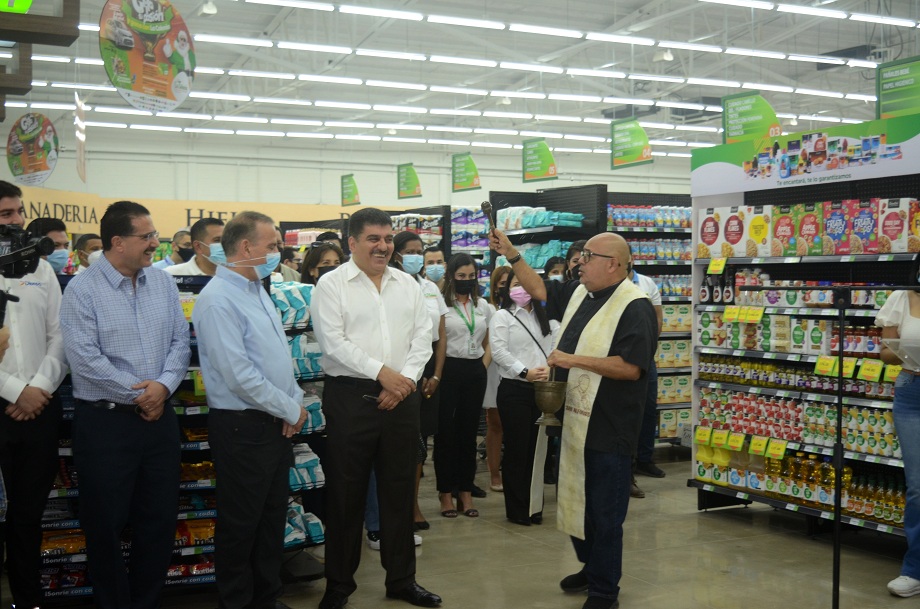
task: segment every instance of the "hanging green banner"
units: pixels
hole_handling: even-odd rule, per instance
[[[522,166],[523,182],[553,180],[558,179],[556,163],[552,153],[543,138],[524,140],[522,154]]]
[[[452,192],[457,192],[481,189],[479,172],[471,153],[459,153],[452,156]]]
[[[353,174],[349,174],[341,176],[341,196],[342,206],[347,206],[360,204],[360,198],[356,181]]]
[[[781,135],[782,129],[771,105],[756,91],[751,91],[722,98],[723,144],[729,144],[744,141],[759,140],[763,141]]]
[[[886,119],[920,113],[920,56],[879,65],[877,69],[876,81],[877,91],[877,118]]]
[[[412,163],[402,164],[398,166],[398,199],[416,198],[422,196],[419,179],[416,171]]]
[[[634,118],[611,122],[611,169],[617,169],[626,167],[652,163],[651,149],[647,134],[642,126]]]
[[[0,12],[19,13],[27,13],[33,2],[33,0],[2,0],[0,3]]]

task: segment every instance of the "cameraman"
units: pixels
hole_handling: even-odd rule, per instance
[[[58,441],[62,412],[59,396],[52,396],[67,373],[58,316],[62,299],[60,284],[50,264],[40,259],[36,271],[19,279],[0,278],[0,289],[19,297],[20,301],[8,305],[4,324],[11,328],[10,346],[0,367],[0,435],[0,465],[10,501],[6,520],[0,537],[5,543],[10,588],[14,604],[19,607],[38,607],[43,605],[40,571],[41,518],[58,467]],[[24,223],[21,189],[7,182],[0,180],[0,224],[22,227]]]

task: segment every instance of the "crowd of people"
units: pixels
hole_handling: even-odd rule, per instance
[[[149,209],[125,200],[108,207],[100,222],[100,235],[82,235],[71,248],[63,221],[33,220],[28,232],[53,239],[56,248],[23,283],[2,280],[22,301],[8,309],[11,344],[0,367],[0,394],[7,416],[0,419],[0,461],[11,505],[3,531],[12,597],[17,606],[41,607],[41,517],[56,471],[61,408],[57,390],[69,370],[76,402],[73,443],[94,600],[99,607],[156,607],[173,551],[180,468],[179,425],[168,400],[186,374],[191,353],[188,328],[171,275],[211,275],[192,313],[209,407],[209,441],[217,474],[216,580],[220,608],[278,607],[292,435],[304,425],[303,393],[294,377],[287,340],[263,281],[273,274],[313,285],[311,315],[326,374],[322,406],[327,419],[325,592],[319,609],[343,608],[353,591],[363,543],[379,550],[386,575],[386,595],[419,606],[438,607],[442,599],[416,583],[415,547],[429,525],[419,505],[419,482],[431,439],[441,518],[477,518],[477,435],[484,408],[490,490],[503,493],[506,519],[520,526],[543,523],[543,484],[559,479],[558,526],[570,536],[584,569],[560,582],[564,592],[587,592],[586,609],[616,608],[622,556],[622,527],[630,495],[637,496],[633,471],[659,476],[646,443],[646,422],[654,416],[654,352],[660,325],[660,298],[655,302],[652,282],[634,273],[627,243],[610,232],[574,244],[566,257],[549,260],[541,275],[527,265],[502,231],[491,231],[491,248],[508,260],[492,274],[489,299],[480,296],[477,264],[467,253],[446,257],[411,232],[393,233],[388,213],[364,208],[350,216],[346,256],[337,233],[324,234],[305,252],[287,248],[271,217],[246,211],[225,222],[207,217],[173,236],[173,252],[154,265],[159,236]],[[561,438],[536,425],[535,383],[551,379],[569,382]],[[20,190],[0,181],[0,223],[24,225]],[[64,272],[71,252],[80,264],[62,296],[55,273]],[[132,550],[127,565],[122,553],[122,536],[127,526]]]

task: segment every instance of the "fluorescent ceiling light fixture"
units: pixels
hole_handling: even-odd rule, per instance
[[[269,78],[287,80],[294,80],[296,76],[292,73],[269,72],[264,71],[240,70],[234,69],[228,71],[228,75],[232,76],[261,78]]]
[[[247,102],[252,100],[248,95],[222,93],[200,92],[193,91],[189,93],[189,98],[208,99],[232,101],[240,101]]]
[[[598,118],[590,117],[585,119],[582,121],[586,123],[603,124],[608,125],[612,123],[612,119],[604,118]]]
[[[798,115],[794,114],[784,113],[776,112],[778,113],[775,113],[777,118],[793,119],[797,119]]]
[[[422,21],[424,17],[421,13],[405,11],[382,9],[361,6],[339,5],[339,11],[343,13],[385,18],[415,21]]]
[[[561,101],[568,101],[592,103],[599,103],[603,100],[601,96],[573,94],[549,94],[548,97],[550,100]]]
[[[245,123],[264,124],[268,124],[268,119],[260,117],[235,116],[219,115],[215,115],[212,119],[216,121]]]
[[[304,9],[313,10],[325,11],[327,12],[334,11],[334,6],[331,4],[314,2],[303,0],[245,0],[249,3],[261,4]]]
[[[740,88],[741,82],[716,79],[702,78],[688,78],[686,82],[691,85],[714,86],[730,88]]]
[[[364,56],[384,58],[413,61],[426,61],[426,55],[417,53],[364,49],[356,49],[355,54],[359,56]]]
[[[8,108],[27,108],[28,104],[24,102],[20,102],[6,101],[3,105]]]
[[[472,142],[470,146],[476,147],[493,148],[508,149],[512,149],[512,144],[505,143],[481,142]]]
[[[590,153],[594,152],[591,149],[583,148],[554,147],[553,150],[554,152],[573,153]]]
[[[193,39],[197,42],[207,42],[240,46],[252,46],[268,48],[274,47],[272,41],[266,40],[248,38],[224,36],[205,34],[196,34]]]
[[[181,119],[198,120],[211,120],[213,116],[206,114],[180,112],[156,112],[157,117]]]
[[[424,114],[428,112],[427,108],[414,106],[405,106],[381,104],[375,104],[372,110],[383,112],[409,113]]]
[[[366,141],[380,141],[382,137],[374,135],[363,135],[341,134],[336,134],[335,139],[345,140]]]
[[[5,59],[11,59],[12,57],[12,53],[8,52],[0,52],[0,58]]]
[[[649,140],[650,145],[662,146],[681,147],[686,147],[688,142],[673,140]]]
[[[487,111],[483,112],[483,117],[502,118],[532,119],[533,115],[529,113],[512,112],[494,111]]]
[[[601,33],[594,33],[590,32],[586,34],[586,39],[594,41],[598,41],[636,45],[647,46],[654,46],[656,41],[654,39],[641,37],[629,36]]]
[[[691,51],[706,52],[719,53],[723,52],[723,48],[718,46],[694,43],[673,41],[660,41],[657,46],[664,48],[689,50]]]
[[[96,112],[114,114],[145,116],[153,116],[152,112],[148,111],[131,108],[100,106],[96,106],[94,109]]]
[[[681,126],[674,126],[675,130],[681,131],[704,132],[712,133],[716,133],[720,130],[715,127],[706,126],[686,125]]]
[[[95,122],[97,121],[85,121],[84,124],[87,127],[111,128],[124,129],[128,128],[127,124],[123,123]]]
[[[692,155],[688,153],[682,153],[672,152],[667,154],[668,157],[687,158],[692,158]]]
[[[699,0],[705,2],[745,8],[749,8],[767,10],[772,10],[774,7],[774,3],[761,0]]]
[[[722,113],[724,109],[720,106],[716,106],[708,105],[705,107],[705,111],[718,113]]]
[[[686,109],[691,110],[705,110],[706,106],[703,104],[699,104],[683,102],[659,101],[655,104],[659,107],[672,108]]]
[[[201,74],[222,75],[226,72],[223,69],[207,67],[197,66],[194,71],[196,75]]]
[[[839,19],[846,19],[848,14],[844,11],[819,8],[807,6],[784,4],[777,4],[777,11],[782,12],[806,15],[832,18]]]
[[[857,68],[867,68],[874,69],[878,67],[878,63],[872,61],[855,59],[851,59],[847,61],[847,66]]]
[[[477,128],[473,131],[478,134],[491,135],[499,135],[514,136],[518,135],[518,131],[514,130],[499,129],[481,128]]]
[[[363,84],[363,80],[356,78],[344,77],[340,77],[320,75],[300,74],[297,78],[302,81],[321,82],[334,84],[355,85],[359,85]]]
[[[594,149],[593,152],[597,154],[610,154],[612,150],[608,149],[603,149],[597,148],[599,149]]]
[[[583,33],[579,31],[552,27],[538,26],[523,24],[511,23],[508,29],[515,32],[539,34],[543,35],[563,37],[579,39],[584,37]]]
[[[602,102],[606,103],[621,104],[632,105],[653,106],[655,102],[651,99],[635,98],[609,97],[605,97]]]
[[[101,27],[97,24],[91,23],[79,23],[78,26],[78,30],[83,31],[88,31],[99,32]]]
[[[517,150],[521,150],[523,149],[523,145],[521,144],[515,144],[514,146],[513,144],[513,149]]]
[[[34,80],[30,83],[32,87],[44,87],[48,86],[48,82],[46,81],[45,81]]]
[[[605,143],[607,140],[607,138],[597,136],[593,136],[570,134],[566,134],[563,139],[593,142]]]
[[[426,144],[427,140],[419,138],[392,137],[391,137],[383,137],[381,141],[388,142],[401,143],[405,143]]]
[[[451,64],[476,66],[481,67],[493,68],[497,66],[498,62],[491,60],[454,57],[438,55],[432,55],[428,58],[430,62]]]
[[[473,132],[472,128],[463,127],[445,126],[435,126],[427,126],[426,130],[430,131],[443,132],[466,133],[471,133]]]
[[[564,69],[559,67],[511,62],[504,62],[504,61],[499,64],[499,68],[526,71],[560,74],[564,73]]]
[[[792,93],[795,88],[789,86],[775,85],[760,83],[743,83],[741,87],[745,89],[764,90],[779,92]]]
[[[70,63],[70,58],[61,56],[39,55],[34,54],[30,57],[33,61],[37,61],[57,63]]]
[[[844,98],[844,94],[840,92],[829,91],[809,89],[803,88],[797,88],[794,93],[798,94],[816,96],[828,97],[841,99]]]
[[[422,131],[426,128],[422,125],[410,124],[400,124],[378,123],[375,128],[382,129],[408,130],[417,131]]]
[[[178,127],[167,126],[159,125],[137,124],[131,124],[129,129],[140,130],[152,131],[169,132],[182,132],[182,128]]]
[[[659,75],[637,74],[629,74],[628,79],[632,80],[653,81],[657,82],[680,83],[684,82],[684,78]]]
[[[713,143],[694,142],[690,142],[689,144],[688,142],[688,147],[697,148],[705,148],[717,146]]]
[[[819,63],[831,65],[846,65],[846,60],[831,57],[806,55],[790,54],[786,58],[791,61],[808,62]]]
[[[104,65],[103,60],[95,58],[89,58],[79,57],[74,60],[74,64],[85,65],[96,65],[100,66]]]
[[[841,120],[842,123],[847,124],[861,124],[863,121],[856,119],[851,119],[845,118]]]
[[[567,74],[573,76],[599,77],[600,78],[626,78],[626,73],[615,71],[599,70],[574,68],[568,68],[566,71]]]
[[[255,97],[252,101],[256,103],[263,103],[283,105],[304,106],[313,106],[312,102],[304,100],[300,100],[268,97]]]
[[[267,137],[281,138],[285,136],[284,132],[265,131],[259,130],[237,130],[235,135],[242,136]]]
[[[729,47],[724,50],[725,54],[753,57],[772,59],[785,59],[787,54],[778,52],[754,49],[734,48]]]
[[[658,156],[663,157],[667,156],[667,153],[663,152],[652,151],[651,154],[653,156]]]
[[[324,52],[348,55],[352,54],[352,49],[348,47],[340,46],[307,43],[293,42],[278,42],[277,47],[282,49],[308,51],[313,52]]]
[[[353,128],[373,128],[375,124],[368,122],[340,121],[331,121],[327,120],[324,124],[328,127]]]
[[[287,132],[287,137],[292,138],[300,138],[323,139],[333,139],[335,135],[326,133],[297,132]]]
[[[465,146],[469,146],[470,142],[467,141],[455,140],[433,139],[429,139],[427,144],[442,145]]]
[[[435,115],[458,116],[467,116],[476,117],[481,116],[482,112],[474,110],[454,109],[436,109],[438,108],[429,110],[429,114]]]
[[[346,102],[328,101],[318,100],[313,103],[317,107],[324,107],[345,109],[358,110],[371,110],[372,106],[370,104]]]
[[[819,115],[799,115],[798,118],[800,120],[807,120],[823,122],[839,123],[843,121],[839,118]]]
[[[389,88],[423,91],[427,90],[427,86],[422,84],[377,80],[369,80],[365,81],[366,86]]]
[[[322,121],[306,119],[282,118],[272,118],[270,122],[273,124],[294,125],[301,126],[322,126],[323,122]]]
[[[487,29],[501,30],[505,30],[505,24],[501,22],[484,20],[435,15],[429,15],[426,20],[431,23],[469,27],[475,27]]]
[[[660,129],[667,130],[674,130],[675,126],[671,124],[667,123],[653,122],[639,121],[639,125],[644,128]]]
[[[559,115],[535,114],[534,118],[537,120],[551,121],[568,122],[581,122],[582,119],[579,117]]]
[[[490,93],[491,96],[496,97],[520,98],[523,99],[536,99],[541,100],[546,99],[546,95],[542,93],[532,92],[503,91],[495,90]]]
[[[544,138],[550,138],[557,139],[563,137],[563,133],[535,131],[523,130],[519,132],[519,135],[523,137]]]
[[[877,101],[877,97],[874,95],[857,94],[853,93],[848,93],[844,98],[851,100],[857,100],[862,101],[873,102]]]
[[[109,85],[98,85],[74,83],[58,82],[51,83],[51,87],[58,88],[85,90],[101,91],[116,92],[116,88]]]
[[[454,87],[433,85],[429,87],[429,92],[450,93],[465,95],[487,96],[489,93],[487,90],[466,88],[462,87]]]
[[[866,22],[887,25],[905,27],[916,27],[917,23],[912,20],[887,16],[856,13],[851,13],[848,18],[853,21]]]

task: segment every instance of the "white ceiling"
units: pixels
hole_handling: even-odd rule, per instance
[[[728,54],[725,49],[753,49],[786,55],[833,55],[840,50],[867,44],[875,51],[857,58],[884,61],[920,55],[918,28],[768,10],[736,7],[697,0],[505,0],[385,0],[348,5],[416,12],[422,21],[349,14],[337,2],[331,11],[273,6],[244,0],[213,0],[217,15],[202,15],[203,1],[174,1],[192,33],[241,37],[274,43],[271,48],[196,41],[197,66],[223,70],[223,75],[197,73],[192,91],[297,100],[307,105],[188,98],[176,111],[215,116],[314,121],[318,124],[249,124],[219,120],[132,116],[91,111],[87,121],[176,127],[432,140],[436,142],[352,141],[288,137],[276,142],[300,147],[355,146],[384,150],[393,145],[423,149],[453,149],[441,140],[481,145],[513,145],[538,133],[552,134],[551,147],[606,150],[609,127],[601,121],[612,112],[649,111],[641,120],[678,129],[647,128],[651,139],[705,144],[720,143],[721,134],[683,128],[721,127],[720,113],[620,104],[608,98],[637,98],[663,102],[718,104],[717,98],[746,90],[736,85],[750,83],[809,90],[810,94],[763,91],[777,113],[798,116],[798,127],[783,121],[787,131],[802,131],[822,124],[801,116],[862,120],[874,119],[875,103],[814,94],[875,95],[874,69]],[[51,83],[109,85],[103,67],[76,63],[76,58],[99,58],[98,33],[86,30],[71,48],[35,46],[34,54],[69,57],[70,63],[34,62],[34,79],[49,86],[35,86],[28,97],[7,97],[7,116],[18,117],[18,103],[73,103],[73,91]],[[818,0],[807,3],[838,11],[920,20],[920,0]],[[431,55],[539,66],[555,73],[430,61]],[[81,94],[91,106],[130,108],[116,92],[83,90]],[[431,15],[496,21],[503,30],[431,23]],[[277,48],[280,41],[339,46],[352,50],[348,54]],[[510,24],[572,29],[574,38],[509,30]],[[83,0],[81,22],[97,24],[105,0]],[[295,80],[228,75],[231,69],[291,74]],[[645,45],[586,39],[600,33],[648,39]],[[369,50],[419,54],[418,60],[383,58],[358,54]],[[666,47],[670,42],[714,45],[721,53]],[[340,84],[296,79],[299,75],[348,78],[359,84]],[[376,80],[418,85],[421,91],[370,85]],[[485,96],[439,91],[431,87],[466,88],[490,92]],[[688,84],[687,78],[735,81],[735,86]],[[584,74],[577,70],[604,70],[629,76],[621,79]],[[372,109],[330,108],[322,102],[366,104]],[[228,138],[224,135],[180,132],[174,138]],[[655,82],[642,76],[667,76],[679,82]],[[656,152],[675,152],[681,147],[654,145]],[[526,99],[512,96],[521,93],[558,98]],[[521,113],[520,117],[482,115],[493,112]],[[337,121],[368,123],[364,126],[337,126]],[[56,122],[68,112],[48,110]],[[456,110],[466,111],[467,117],[446,114]],[[413,112],[395,111],[408,107],[426,110]],[[559,94],[589,97],[558,99]],[[673,61],[659,60],[669,50]],[[394,125],[423,126],[424,131]]]

